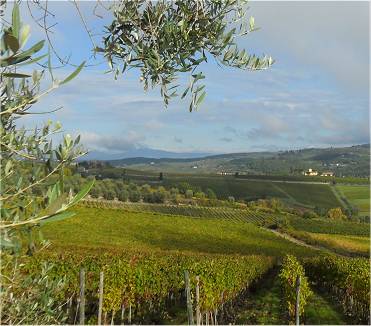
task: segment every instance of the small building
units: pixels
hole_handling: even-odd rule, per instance
[[[318,171],[314,170],[311,168],[310,168],[306,171],[304,171],[304,175],[307,176],[316,176],[318,175]]]
[[[324,172],[323,173],[322,171],[321,176],[328,177],[333,177],[334,176],[334,172],[328,171]]]
[[[217,172],[217,174],[222,175],[234,175],[234,173],[233,172],[219,171],[221,172]]]

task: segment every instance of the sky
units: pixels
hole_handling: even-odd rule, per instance
[[[269,70],[253,72],[218,66],[211,62],[201,67],[206,77],[207,97],[199,110],[189,113],[187,100],[174,99],[165,109],[158,88],[144,93],[137,71],[119,76],[115,81],[112,74],[106,73],[108,66],[103,58],[92,58],[92,44],[82,24],[74,3],[69,1],[49,1],[47,9],[56,16],[47,18],[49,24],[58,23],[52,29],[50,36],[57,53],[63,57],[70,56],[70,63],[77,64],[88,58],[89,66],[85,68],[76,79],[53,92],[34,106],[37,111],[63,106],[58,112],[45,116],[28,116],[20,121],[28,126],[38,124],[47,119],[62,121],[64,132],[81,136],[82,142],[87,149],[108,154],[118,154],[147,148],[186,153],[223,153],[280,150],[314,147],[347,146],[356,144],[369,143],[369,3],[350,1],[313,2],[253,1],[249,4],[248,14],[255,17],[255,25],[261,29],[238,41],[239,46],[251,53],[272,55],[276,62]],[[95,13],[104,17],[99,19],[94,13],[95,2],[78,2],[80,10],[93,34],[94,42],[99,45],[104,34],[104,26],[110,22],[111,14],[99,6]],[[43,32],[32,19],[24,1],[21,8],[23,20],[31,25],[32,36],[29,43],[45,38]],[[71,71],[72,67],[56,69],[55,74],[61,79]],[[32,13],[37,18],[42,16],[37,7],[31,7]],[[54,57],[53,64],[58,64]]]

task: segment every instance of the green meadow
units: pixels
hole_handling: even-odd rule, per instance
[[[352,205],[356,206],[359,210],[359,215],[365,216],[369,216],[370,214],[370,187],[365,185],[338,185],[336,186],[339,190],[347,199]]]

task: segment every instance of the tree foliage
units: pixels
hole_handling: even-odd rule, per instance
[[[74,197],[64,190],[64,176],[65,168],[76,158],[84,154],[79,144],[79,137],[74,139],[69,135],[64,135],[61,144],[53,147],[51,137],[62,131],[60,124],[49,121],[43,126],[30,130],[20,127],[16,121],[24,115],[34,114],[29,110],[40,98],[75,77],[81,69],[82,65],[60,82],[53,77],[53,83],[47,90],[41,90],[41,85],[45,72],[34,70],[32,75],[19,72],[19,67],[32,64],[41,60],[46,55],[39,55],[44,45],[43,40],[28,48],[26,46],[30,31],[29,25],[22,25],[17,4],[15,2],[12,17],[12,25],[2,31],[0,52],[1,56],[1,86],[0,137],[1,154],[0,189],[1,219],[0,224],[1,246],[16,248],[20,246],[22,234],[27,233],[31,236],[31,229],[48,221],[71,217],[72,213],[65,211],[82,198],[90,189],[91,183],[85,187]],[[37,196],[32,192],[37,187],[41,196]]]
[[[200,65],[213,58],[220,65],[248,70],[258,70],[265,69],[273,64],[273,59],[267,56],[259,57],[249,53],[244,49],[239,49],[237,42],[238,37],[246,35],[256,30],[254,18],[246,19],[247,0],[203,0],[199,1],[187,0],[166,1],[136,0],[132,1],[121,1],[113,10],[114,19],[107,29],[107,33],[104,39],[104,48],[96,48],[98,52],[103,52],[116,76],[132,68],[140,69],[140,79],[146,91],[150,87],[160,86],[163,99],[166,106],[171,98],[178,96],[179,87],[178,78],[183,73],[190,73],[190,84],[182,91],[181,98],[191,95],[189,109],[191,111],[199,106],[205,97],[205,85],[199,85],[198,81],[204,79],[206,75],[196,70]]]
[[[79,137],[74,139],[68,134],[63,136],[59,146],[52,145],[52,137],[62,132],[60,124],[49,121],[43,126],[29,130],[21,126],[20,118],[26,115],[33,114],[30,110],[39,99],[58,87],[72,80],[82,70],[83,64],[62,80],[55,79],[49,64],[52,86],[43,90],[45,71],[35,70],[31,73],[19,71],[26,65],[29,72],[33,65],[48,56],[40,53],[45,45],[43,40],[27,48],[27,43],[30,33],[30,26],[22,24],[17,3],[14,3],[11,24],[1,31],[0,58],[1,70],[0,147],[1,160],[0,169],[0,235],[1,273],[0,306],[5,308],[0,316],[2,323],[45,324],[63,322],[63,314],[61,306],[53,300],[64,282],[49,280],[48,275],[49,266],[45,265],[37,277],[25,277],[18,256],[22,254],[21,245],[28,242],[28,253],[32,254],[35,248],[35,228],[45,223],[61,220],[73,216],[73,212],[66,211],[84,197],[92,186],[92,182],[88,183],[74,196],[64,187],[64,174],[73,160],[84,153],[79,143]],[[42,243],[43,239],[39,232],[39,238]]]

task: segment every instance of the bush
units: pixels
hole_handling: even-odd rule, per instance
[[[121,190],[118,194],[118,200],[124,202],[126,202],[128,200],[129,196],[129,194],[127,190]]]
[[[195,193],[195,197],[199,199],[203,199],[206,198],[205,192],[204,194],[202,191],[200,191]]]
[[[133,190],[129,192],[129,200],[132,202],[139,202],[141,198],[141,196],[140,192],[136,190]]]
[[[312,294],[312,291],[310,289],[307,278],[305,275],[304,268],[294,256],[290,255],[286,255],[283,262],[279,277],[283,293],[285,305],[290,319],[294,320],[295,316],[296,294],[296,281],[299,276],[301,280],[299,300],[300,302],[299,315],[302,315],[309,298]]]
[[[334,220],[346,220],[347,218],[347,216],[345,215],[340,207],[336,207],[338,208],[333,208],[327,211],[327,217]]]
[[[153,195],[153,203],[164,203],[166,199],[167,195],[168,194],[164,191],[158,190],[159,191],[155,191],[152,195]]]
[[[212,189],[208,188],[206,191],[206,194],[207,198],[212,199],[216,199],[217,197],[215,193]]]
[[[317,214],[313,211],[305,211],[302,216],[304,218],[308,219],[319,218],[318,214]]]
[[[185,198],[190,199],[193,197],[193,191],[189,189],[187,190],[186,190],[185,194]]]
[[[116,194],[113,189],[107,189],[109,190],[105,190],[103,195],[104,199],[109,200],[113,200],[115,198]]]

